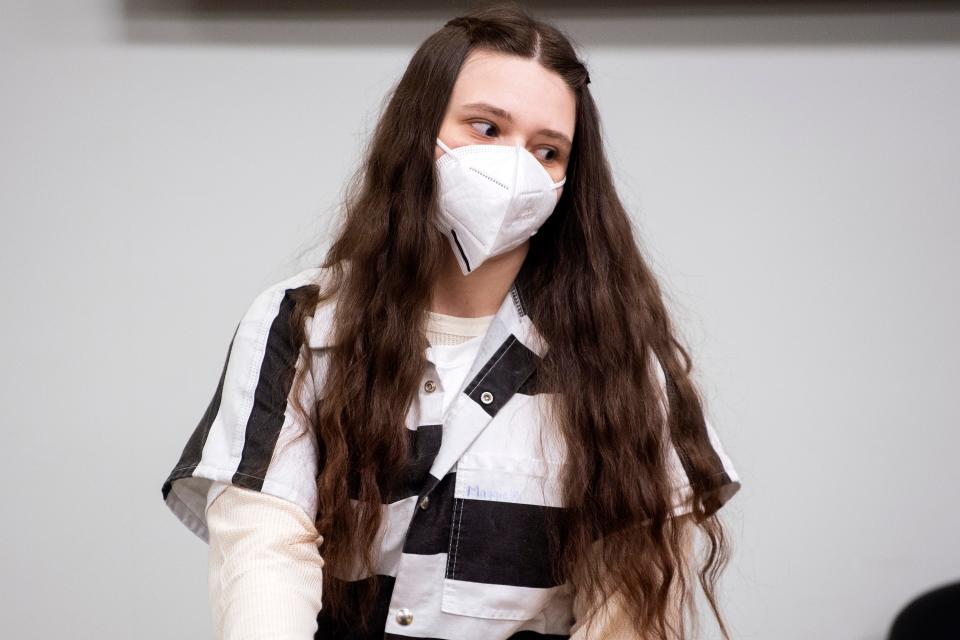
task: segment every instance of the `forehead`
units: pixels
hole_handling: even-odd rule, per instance
[[[512,114],[516,127],[549,128],[562,132],[572,139],[574,134],[576,114],[575,94],[557,73],[547,69],[535,60],[484,49],[474,49],[468,56],[461,68],[450,98],[450,110],[460,110],[464,105],[480,102],[490,103]]]

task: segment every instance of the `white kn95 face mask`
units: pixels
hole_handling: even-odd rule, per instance
[[[515,248],[531,237],[552,213],[558,200],[556,191],[565,183],[566,177],[555,183],[537,158],[520,145],[469,144],[451,149],[437,137],[437,144],[446,152],[437,159],[439,214],[435,223],[448,239],[463,274],[467,275],[487,259]]]

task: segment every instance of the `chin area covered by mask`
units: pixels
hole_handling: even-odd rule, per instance
[[[439,214],[434,222],[448,240],[464,275],[469,274],[487,259],[515,248],[532,236],[552,213],[558,200],[557,190],[565,183],[566,176],[555,182],[536,157],[520,145],[473,144],[450,148],[437,137],[437,143],[445,152],[437,160]]]

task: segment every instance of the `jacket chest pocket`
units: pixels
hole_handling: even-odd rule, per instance
[[[534,618],[547,607],[560,585],[553,572],[553,563],[558,554],[560,539],[552,541],[549,533],[561,511],[560,487],[562,464],[495,453],[468,453],[457,462],[452,516],[441,604],[442,611],[461,615],[512,620],[528,620]]]

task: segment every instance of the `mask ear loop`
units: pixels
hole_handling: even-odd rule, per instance
[[[445,153],[449,154],[453,157],[452,150],[438,137],[435,139],[437,140],[437,144],[445,151]]]

